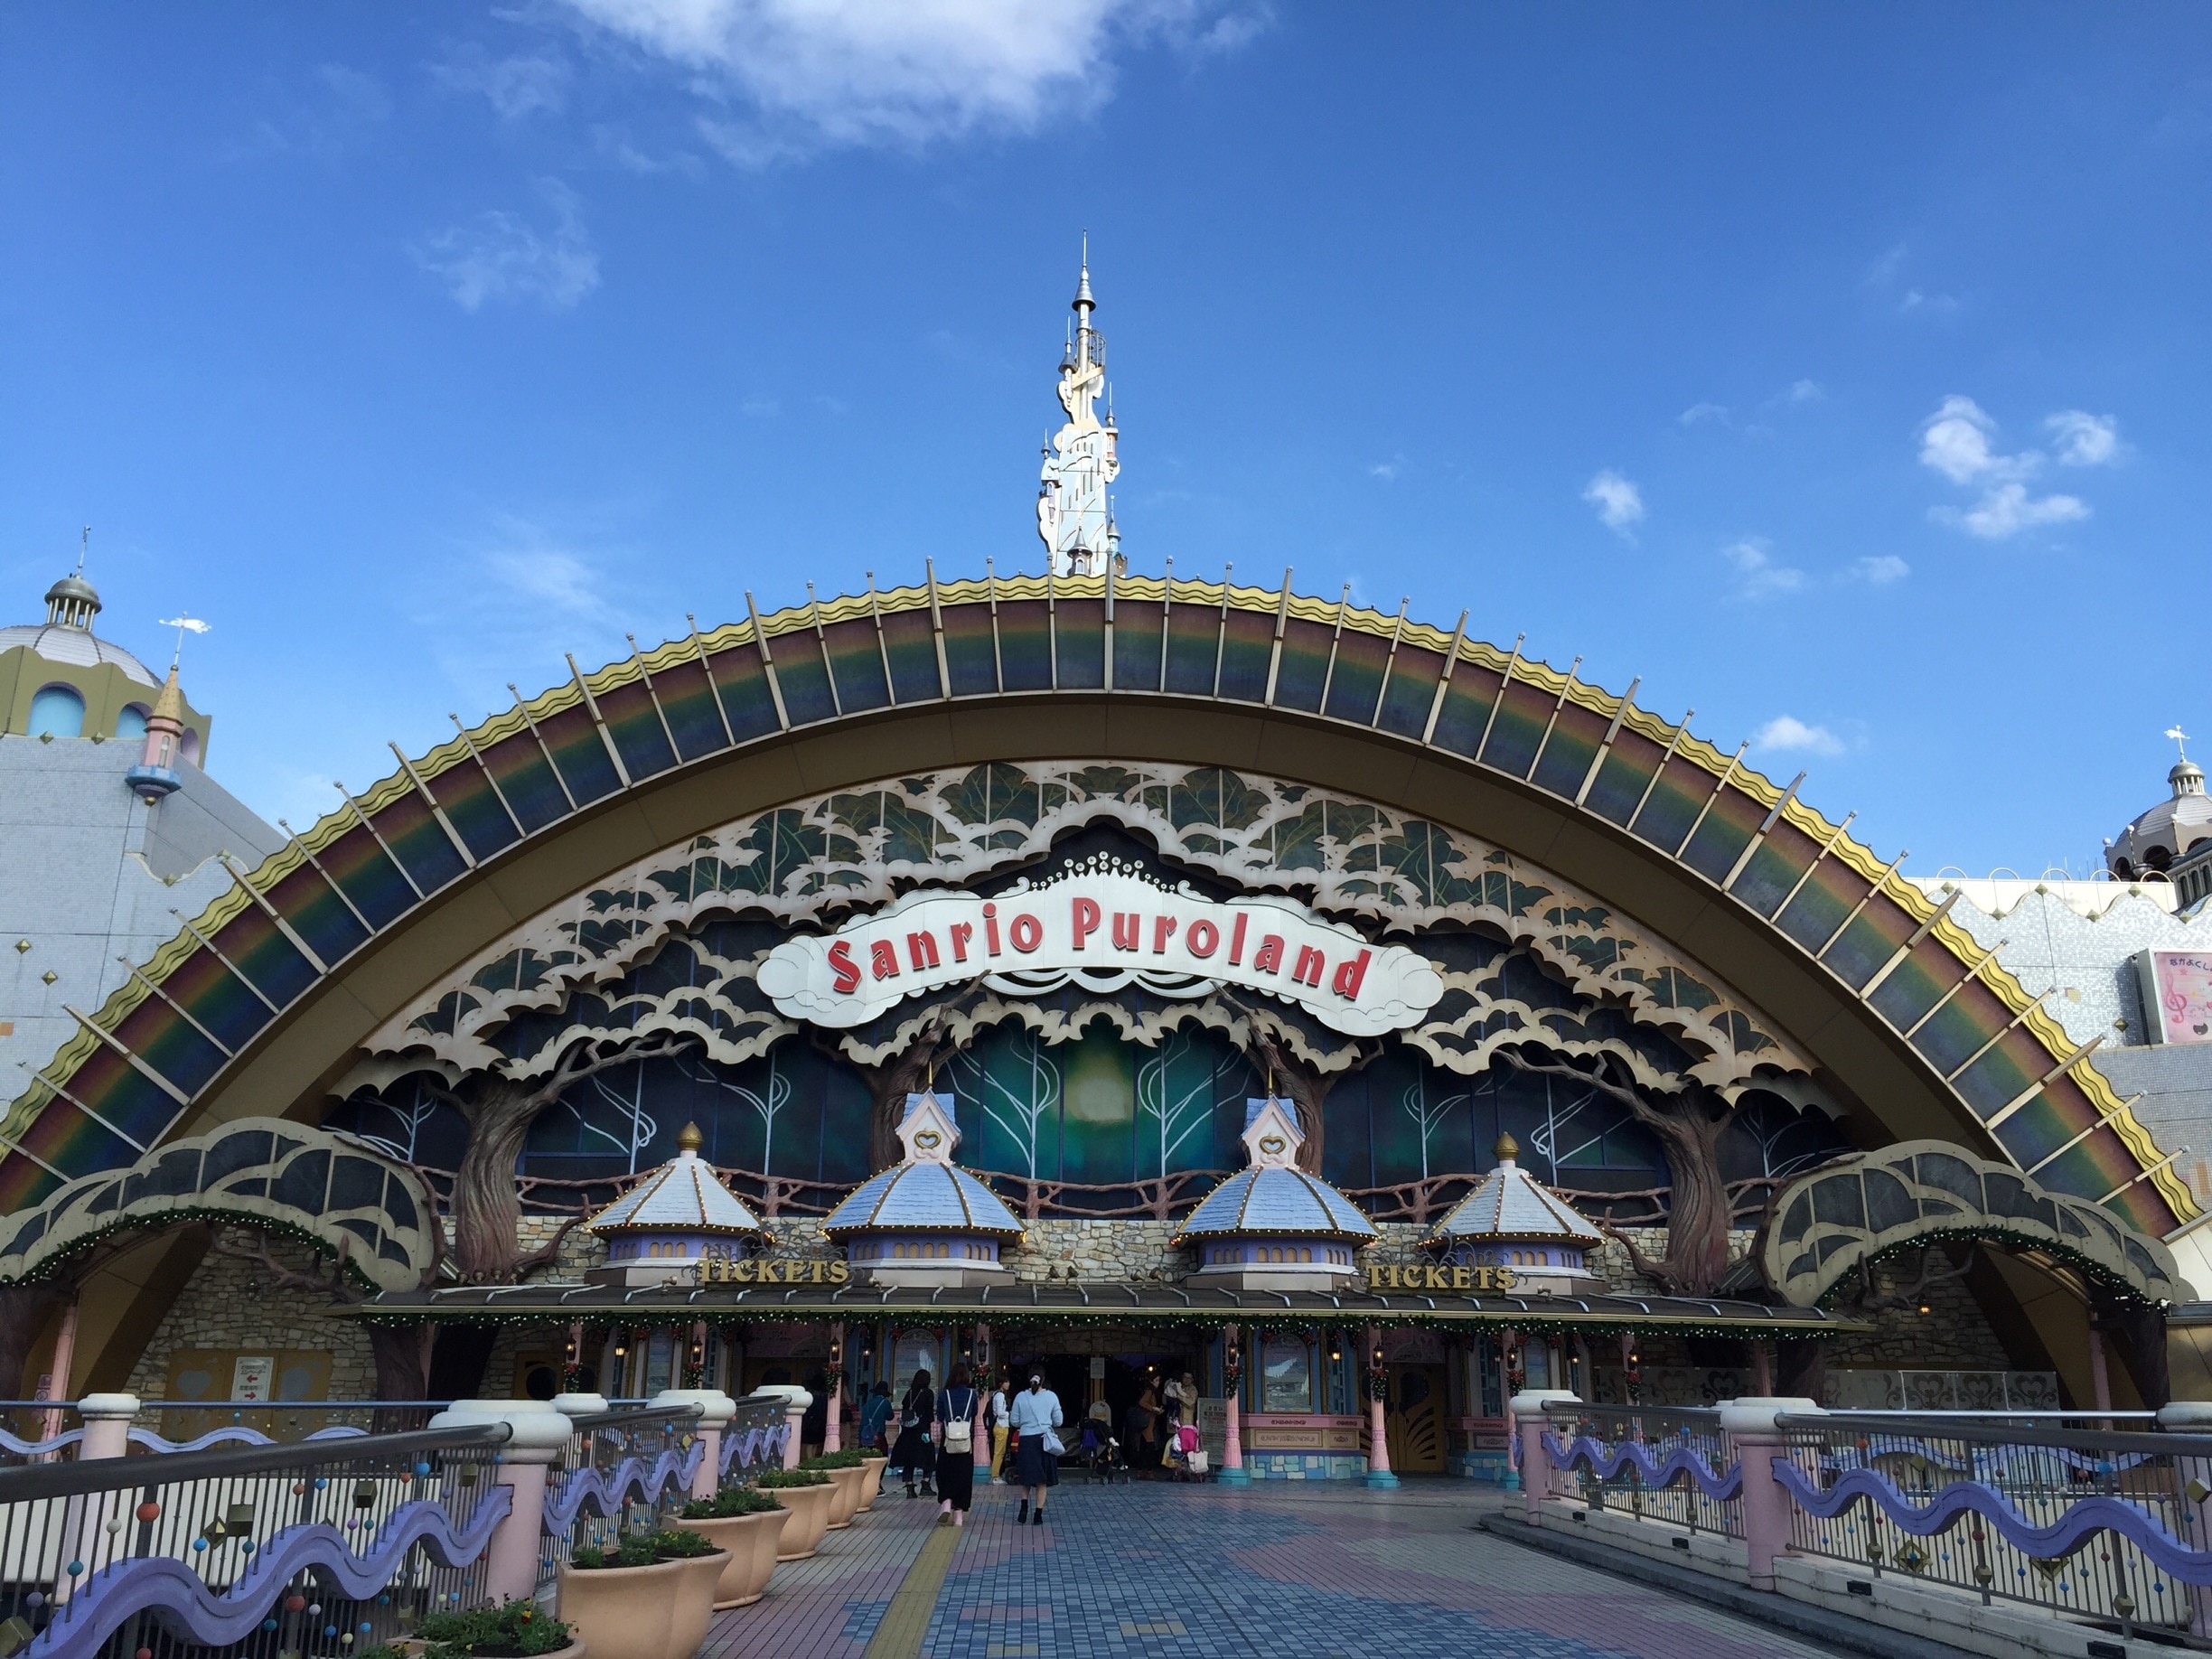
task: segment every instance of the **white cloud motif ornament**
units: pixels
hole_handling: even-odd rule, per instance
[[[1353,928],[1327,922],[1295,902],[1267,895],[1214,901],[1184,886],[1170,890],[1117,863],[1101,859],[1043,885],[1020,884],[995,896],[924,888],[827,934],[788,939],[768,954],[758,969],[758,987],[785,1016],[837,1029],[864,1025],[906,998],[979,979],[1003,994],[1041,995],[1071,984],[1102,992],[1135,983],[1158,995],[1197,998],[1228,984],[1296,1002],[1322,1023],[1352,1036],[1373,1036],[1414,1026],[1443,996],[1443,979],[1429,961],[1404,946],[1374,944]]]

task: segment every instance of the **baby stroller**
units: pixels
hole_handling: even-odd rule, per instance
[[[1164,1453],[1164,1463],[1177,1480],[1204,1480],[1209,1473],[1209,1460],[1195,1427],[1181,1423],[1173,1429]]]
[[[1089,1481],[1112,1484],[1116,1479],[1127,1484],[1130,1477],[1129,1467],[1119,1440],[1097,1420],[1086,1419],[1074,1453],[1075,1460],[1084,1470]]]

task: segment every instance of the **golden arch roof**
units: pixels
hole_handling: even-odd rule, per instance
[[[1483,835],[1589,890],[1754,993],[1828,1078],[1900,1139],[1938,1129],[1987,1144],[2046,1186],[2104,1204],[2156,1237],[2198,1213],[2148,1134],[2040,1007],[1931,902],[1840,825],[1685,729],[1551,667],[1424,623],[1279,590],[1108,576],[966,581],[870,592],[692,634],[558,686],[416,757],[273,857],[201,915],[83,1025],[8,1113],[0,1153],[0,1206],[20,1207],[75,1176],[131,1161],[165,1136],[280,1104],[305,1115],[378,1025],[494,940],[608,872],[751,811],[910,768],[1065,754],[1222,764],[1349,790]]]

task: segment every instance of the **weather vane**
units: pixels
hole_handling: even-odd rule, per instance
[[[2189,736],[2178,724],[2166,729],[2163,735],[2168,738],[2176,742],[2180,750],[2181,758],[2186,759],[2186,742]]]
[[[184,633],[188,631],[196,635],[201,635],[209,632],[211,624],[202,620],[181,614],[177,618],[159,619],[159,625],[176,628],[178,632],[172,666],[173,670],[181,661],[182,644]]]

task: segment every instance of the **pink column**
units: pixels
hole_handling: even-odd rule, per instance
[[[1742,1476],[1741,1515],[1747,1553],[1748,1580],[1752,1589],[1771,1592],[1776,1589],[1775,1559],[1789,1552],[1793,1504],[1788,1492],[1774,1476],[1774,1464],[1787,1449],[1776,1420],[1780,1413],[1819,1414],[1822,1409],[1811,1399],[1770,1397],[1722,1403],[1719,1418]]]
[[[788,1470],[797,1468],[802,1457],[801,1439],[803,1416],[811,1401],[811,1394],[802,1388],[792,1387],[786,1391],[786,1437],[783,1448],[783,1467]]]
[[[68,1555],[57,1559],[80,1561],[93,1572],[129,1551],[128,1534],[124,1529],[108,1532],[108,1522],[121,1517],[139,1500],[137,1490],[117,1489],[66,1500],[64,1520]],[[129,1422],[140,1407],[139,1398],[127,1393],[90,1394],[79,1403],[84,1436],[80,1447],[80,1459],[123,1457],[127,1452]],[[87,1579],[59,1579],[54,1587],[55,1600],[64,1600]]]
[[[2113,1409],[2106,1349],[2101,1328],[2093,1319],[2088,1327],[2088,1347],[2095,1408],[2102,1413]],[[2111,1432],[2114,1426],[2108,1418],[2100,1421],[2098,1427],[2103,1432]]]
[[[1217,1484],[1230,1486],[1249,1485],[1250,1476],[1243,1465],[1241,1440],[1241,1400],[1242,1376],[1233,1382],[1225,1378],[1224,1447],[1222,1468],[1217,1476]],[[1239,1326],[1230,1326],[1223,1328],[1225,1364],[1231,1355],[1242,1355]]]
[[[838,1451],[841,1447],[842,1374],[845,1326],[841,1321],[831,1325],[830,1384],[830,1396],[826,1414],[823,1449],[825,1455]]]
[[[70,1399],[70,1373],[73,1365],[73,1348],[79,1314],[79,1299],[73,1294],[65,1307],[51,1364],[51,1383],[47,1398],[57,1402]],[[51,1439],[62,1431],[63,1412],[56,1406],[44,1413],[40,1439]]]
[[[439,1428],[504,1421],[511,1436],[499,1449],[496,1484],[511,1489],[511,1508],[494,1530],[484,1554],[483,1596],[493,1607],[507,1600],[528,1600],[535,1596],[544,1523],[544,1501],[548,1465],[570,1444],[571,1432],[567,1417],[531,1401],[465,1401],[432,1419],[431,1427]]]
[[[977,1419],[971,1438],[974,1467],[979,1471],[988,1471],[990,1459],[991,1431],[982,1422],[982,1405],[989,1392],[989,1328],[987,1324],[975,1326],[970,1383],[977,1392]]]
[[[1541,1524],[1541,1505],[1551,1491],[1551,1466],[1549,1453],[1542,1441],[1548,1420],[1541,1412],[1532,1412],[1518,1417],[1522,1486],[1524,1498],[1525,1519],[1532,1526]]]
[[[1364,1483],[1370,1487],[1385,1488],[1395,1486],[1400,1483],[1391,1468],[1387,1446],[1385,1400],[1375,1395],[1373,1386],[1380,1348],[1379,1327],[1368,1326],[1365,1332],[1369,1373],[1369,1394],[1370,1441],[1367,1473]]]

